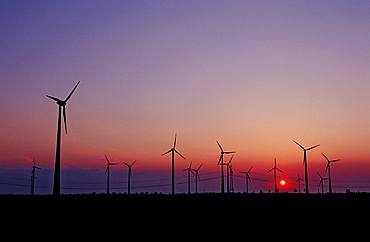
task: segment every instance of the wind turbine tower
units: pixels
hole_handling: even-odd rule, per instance
[[[248,194],[249,181],[251,181],[249,174],[250,170],[251,172],[252,167],[246,172],[240,172],[246,175],[246,194]]]
[[[329,184],[329,193],[332,193],[331,177],[330,167],[330,163],[336,162],[341,160],[339,159],[333,160],[329,160],[327,156],[325,156],[322,152],[322,154],[327,161],[327,164],[325,172],[328,172]]]
[[[31,189],[30,194],[33,195],[34,195],[34,183],[35,179],[38,179],[35,176],[35,170],[37,169],[41,169],[41,168],[36,166],[34,157],[33,159],[33,164],[31,174]]]
[[[171,157],[172,157],[171,161],[172,165],[172,176],[171,193],[174,194],[175,194],[175,174],[174,170],[175,154],[176,153],[181,157],[186,160],[187,159],[176,150],[176,140],[177,134],[175,134],[174,143],[173,148],[172,148],[166,152],[161,155],[163,156],[171,152]]]
[[[128,191],[127,191],[129,195],[130,193],[130,185],[131,181],[132,169],[131,170],[132,166],[136,163],[136,159],[133,163],[129,164],[125,162],[123,162],[124,164],[128,166]]]
[[[113,165],[118,165],[118,163],[111,163],[105,154],[105,157],[107,161],[107,167],[105,172],[107,173],[107,195],[109,195],[110,181],[110,166]]]
[[[236,152],[232,151],[227,151],[229,152],[223,151],[223,149],[219,142],[216,140],[217,143],[220,149],[221,154],[218,162],[218,165],[221,165],[221,193],[224,193],[225,192],[224,185],[224,170],[223,166],[225,165],[223,161],[223,158],[224,154],[231,154]]]
[[[58,118],[57,136],[56,147],[56,154],[55,163],[54,176],[53,191],[53,195],[60,195],[60,163],[61,143],[61,120],[62,110],[63,112],[64,124],[66,135],[67,133],[66,110],[66,106],[67,102],[70,98],[77,87],[79,85],[80,81],[79,81],[64,101],[52,96],[46,95],[49,98],[57,102],[58,107],[59,105]]]
[[[276,171],[282,172],[283,174],[283,171],[278,168],[277,169],[276,162],[276,157],[275,160],[275,166],[268,171],[268,172],[272,172],[270,171],[274,170],[274,188],[276,194],[277,192],[277,184]]]
[[[305,171],[305,185],[306,189],[305,190],[307,195],[309,193],[308,176],[307,160],[306,156],[306,152],[310,150],[319,146],[321,144],[316,145],[306,149],[307,148],[305,148],[301,145],[295,141],[293,139],[293,142],[297,144],[300,148],[301,147],[304,153],[303,159],[303,163]]]

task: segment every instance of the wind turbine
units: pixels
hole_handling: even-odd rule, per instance
[[[107,167],[105,172],[107,173],[107,194],[109,194],[109,190],[110,174],[110,166],[113,165],[118,165],[118,163],[111,163],[105,154],[105,157],[107,161]]]
[[[198,192],[198,180],[200,180],[199,171],[203,164],[203,163],[196,169],[192,169],[195,173],[196,178],[195,182],[196,190],[195,188],[197,194]]]
[[[233,180],[232,175],[233,177],[232,163],[231,163],[234,156],[235,155],[232,155],[228,163],[224,164],[225,166],[226,164],[227,170],[227,193],[230,193],[231,190],[233,190]]]
[[[329,179],[327,178],[323,178],[317,171],[318,176],[319,174],[320,180],[318,187],[319,186],[321,185],[322,194],[324,194],[324,186],[323,181]]]
[[[224,193],[224,171],[223,166],[225,165],[223,161],[223,155],[226,154],[230,154],[235,153],[234,151],[230,152],[231,151],[227,152],[223,151],[222,147],[216,139],[216,141],[220,149],[221,154],[218,162],[218,165],[221,165],[221,193]]]
[[[327,161],[327,164],[325,172],[328,172],[329,180],[329,193],[332,193],[331,178],[330,167],[330,163],[340,161],[340,159],[333,160],[329,160],[322,152],[322,154]]]
[[[188,171],[188,194],[192,193],[191,192],[190,181],[190,173],[193,173],[194,174],[192,167],[191,169],[192,163],[192,162],[191,160],[189,167],[183,170],[184,171]]]
[[[299,173],[298,175],[298,179],[295,181],[298,182],[298,192],[301,193],[300,186],[300,182],[304,180],[300,178]]]
[[[276,157],[275,159],[275,166],[268,171],[268,172],[272,172],[270,171],[274,170],[274,181],[275,193],[277,193],[277,184],[276,175],[276,171],[282,172],[283,174],[283,171],[278,168],[277,169],[276,162]]]
[[[307,151],[317,147],[321,144],[316,145],[306,149],[307,148],[305,148],[301,145],[295,141],[293,139],[294,143],[295,143],[300,147],[301,147],[304,152],[303,162],[305,170],[305,180],[306,194],[310,193],[309,192],[308,177],[308,171],[307,164],[306,153]]]
[[[136,159],[133,163],[129,164],[125,162],[123,162],[124,164],[128,166],[128,194],[130,194],[130,189],[131,173],[132,171],[131,170],[132,166],[136,163]]]
[[[34,195],[34,183],[35,179],[38,179],[35,176],[35,170],[37,169],[41,169],[41,168],[36,166],[34,157],[33,159],[33,163],[31,175],[31,189],[30,194],[33,195]]]
[[[56,154],[55,163],[54,178],[53,191],[53,195],[60,195],[60,166],[61,134],[61,119],[62,109],[63,111],[64,124],[66,135],[67,133],[66,110],[65,106],[66,106],[67,102],[70,98],[77,87],[79,85],[80,81],[79,81],[64,101],[52,96],[46,95],[49,98],[57,102],[58,107],[59,105],[58,118],[57,138],[56,145]]]
[[[186,158],[182,155],[175,149],[176,147],[176,140],[177,134],[175,134],[174,143],[173,148],[172,148],[166,152],[162,154],[162,156],[166,155],[166,154],[171,152],[172,160],[172,187],[171,191],[172,189],[172,194],[175,194],[175,186],[174,169],[174,161],[175,153],[176,153],[181,157],[186,160]]]
[[[248,191],[249,181],[251,181],[249,174],[250,170],[251,172],[252,167],[250,167],[250,169],[246,172],[240,172],[246,175],[246,194],[248,194]]]

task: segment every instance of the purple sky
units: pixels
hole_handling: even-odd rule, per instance
[[[162,184],[170,184],[170,157],[159,155],[171,148],[174,134],[178,133],[178,147],[188,161],[177,160],[176,172],[180,182],[186,181],[184,170],[192,159],[196,165],[204,163],[202,170],[208,180],[203,183],[206,191],[219,191],[217,159],[219,154],[216,139],[227,149],[235,150],[234,167],[238,174],[252,166],[255,173],[254,191],[272,189],[272,176],[266,173],[276,157],[287,181],[294,185],[298,173],[303,179],[302,152],[291,140],[296,140],[306,146],[322,144],[309,154],[312,191],[316,191],[318,180],[317,172],[324,173],[325,165],[321,152],[334,159],[341,159],[333,168],[333,183],[340,192],[347,188],[370,191],[370,128],[370,95],[370,1],[0,1],[0,193],[10,192],[29,193],[29,175],[33,157],[44,170],[38,171],[37,185],[50,187],[55,155],[57,105],[44,96],[51,95],[64,99],[77,82],[82,81],[67,106],[68,134],[62,136],[62,182],[74,182],[83,176],[87,183],[98,179],[100,188],[105,186],[105,155],[118,162],[131,162],[136,159],[137,181],[165,179]],[[126,182],[126,167],[122,164],[116,167],[116,182]],[[243,177],[234,177],[238,191],[243,191],[244,181]],[[141,189],[149,191],[169,191],[169,186]],[[187,191],[185,185],[179,185],[179,192]],[[25,185],[16,187],[4,183]],[[45,188],[43,192],[49,193],[50,188]],[[9,176],[20,180],[8,180]]]

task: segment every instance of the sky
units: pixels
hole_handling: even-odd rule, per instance
[[[217,164],[220,153],[216,140],[228,151],[235,151],[233,162],[235,192],[245,191],[245,178],[241,171],[246,171],[253,166],[249,191],[273,191],[273,174],[266,172],[276,164],[285,173],[279,173],[277,178],[286,180],[287,184],[279,190],[291,192],[297,188],[296,177],[304,178],[303,153],[293,140],[306,147],[322,144],[307,152],[310,192],[317,192],[319,180],[317,172],[326,177],[323,153],[331,159],[342,159],[331,166],[333,190],[337,192],[354,191],[370,191],[370,95],[370,1],[19,1],[0,1],[0,178],[0,193],[29,194],[30,178],[33,158],[41,169],[36,171],[36,193],[51,194],[54,167],[58,106],[44,95],[50,95],[61,99],[65,99],[79,80],[79,85],[66,106],[68,133],[62,135],[62,169],[61,188],[63,193],[76,193],[105,192],[106,180],[106,163],[104,155],[120,165],[111,167],[111,192],[125,192],[127,185],[127,167],[123,163],[137,161],[133,167],[132,192],[170,192],[171,176],[171,156],[162,154],[172,148],[175,132],[177,136],[177,149],[187,160],[177,156],[175,162],[176,192],[187,192],[185,169],[192,160],[194,169],[201,164],[199,190],[203,192],[220,192],[220,168]],[[195,184],[192,176],[192,191]]]

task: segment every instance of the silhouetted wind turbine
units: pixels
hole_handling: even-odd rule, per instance
[[[330,167],[330,163],[340,161],[340,159],[333,160],[329,160],[322,152],[322,154],[327,161],[327,164],[325,172],[328,172],[329,180],[329,193],[332,193],[331,178]]]
[[[317,171],[318,176],[319,174],[320,180],[320,181],[318,185],[320,188],[320,184],[321,186],[322,194],[324,194],[324,186],[323,181],[329,179],[327,178],[323,178]]]
[[[231,163],[234,156],[235,155],[232,155],[228,163],[225,164],[227,168],[227,193],[230,193],[231,190],[233,190],[233,180],[232,175],[233,177],[232,163]]]
[[[110,166],[113,165],[118,165],[118,163],[111,163],[105,154],[105,157],[107,161],[107,167],[105,172],[107,173],[107,194],[109,194],[109,190],[110,176]]]
[[[299,173],[298,175],[298,179],[295,181],[298,182],[298,192],[301,193],[300,186],[300,182],[304,180],[300,178]]]
[[[54,178],[53,191],[53,195],[60,195],[60,160],[61,140],[61,119],[62,109],[63,111],[64,124],[66,135],[67,133],[66,110],[65,106],[66,106],[67,102],[70,98],[77,87],[79,85],[80,81],[79,81],[64,101],[52,96],[46,95],[49,98],[57,102],[58,107],[59,105],[58,118],[57,138],[56,147],[56,154],[55,163]]]
[[[200,180],[199,171],[203,164],[203,163],[196,169],[192,169],[195,173],[196,178],[195,182],[196,190],[195,188],[197,194],[198,192],[198,180]]]
[[[307,164],[306,153],[307,151],[317,147],[321,144],[316,145],[306,149],[307,148],[305,148],[301,145],[295,141],[293,139],[294,143],[295,143],[300,147],[301,147],[304,152],[303,162],[305,170],[305,180],[306,194],[310,193],[309,192],[308,177],[308,171]]]
[[[123,162],[124,164],[128,166],[128,194],[130,194],[130,185],[131,177],[132,173],[131,175],[132,169],[131,171],[132,166],[136,163],[136,159],[133,163],[129,164],[125,162]]]
[[[223,161],[223,155],[226,154],[230,154],[235,153],[234,151],[230,152],[227,152],[223,151],[222,147],[221,146],[217,140],[216,141],[220,149],[221,154],[218,162],[218,165],[221,165],[221,193],[224,193],[224,171],[223,166],[225,165]]]
[[[277,193],[277,185],[276,172],[278,169],[278,171],[283,173],[283,171],[278,168],[277,169],[276,163],[276,157],[275,159],[275,166],[268,171],[268,172],[272,172],[270,171],[274,170],[274,181],[275,193]]]
[[[249,174],[250,170],[251,172],[252,167],[250,167],[250,169],[246,172],[240,172],[246,175],[246,194],[248,194],[248,191],[249,181],[251,181]]]
[[[192,172],[194,174],[192,167],[191,169],[192,163],[192,162],[191,160],[189,167],[183,170],[184,171],[188,171],[188,194],[192,193],[191,192],[190,179],[191,176],[190,176]]]
[[[176,147],[176,140],[177,134],[175,134],[174,143],[173,148],[172,148],[166,152],[162,154],[162,156],[167,154],[171,152],[172,162],[172,187],[171,191],[172,189],[172,194],[175,194],[175,186],[174,169],[174,161],[175,153],[176,153],[181,157],[186,160],[186,158],[182,155],[175,149]]]
[[[35,179],[38,179],[35,176],[35,170],[37,169],[41,169],[41,168],[36,166],[34,157],[33,159],[33,164],[31,174],[31,189],[30,194],[33,195],[34,195],[34,183]]]

